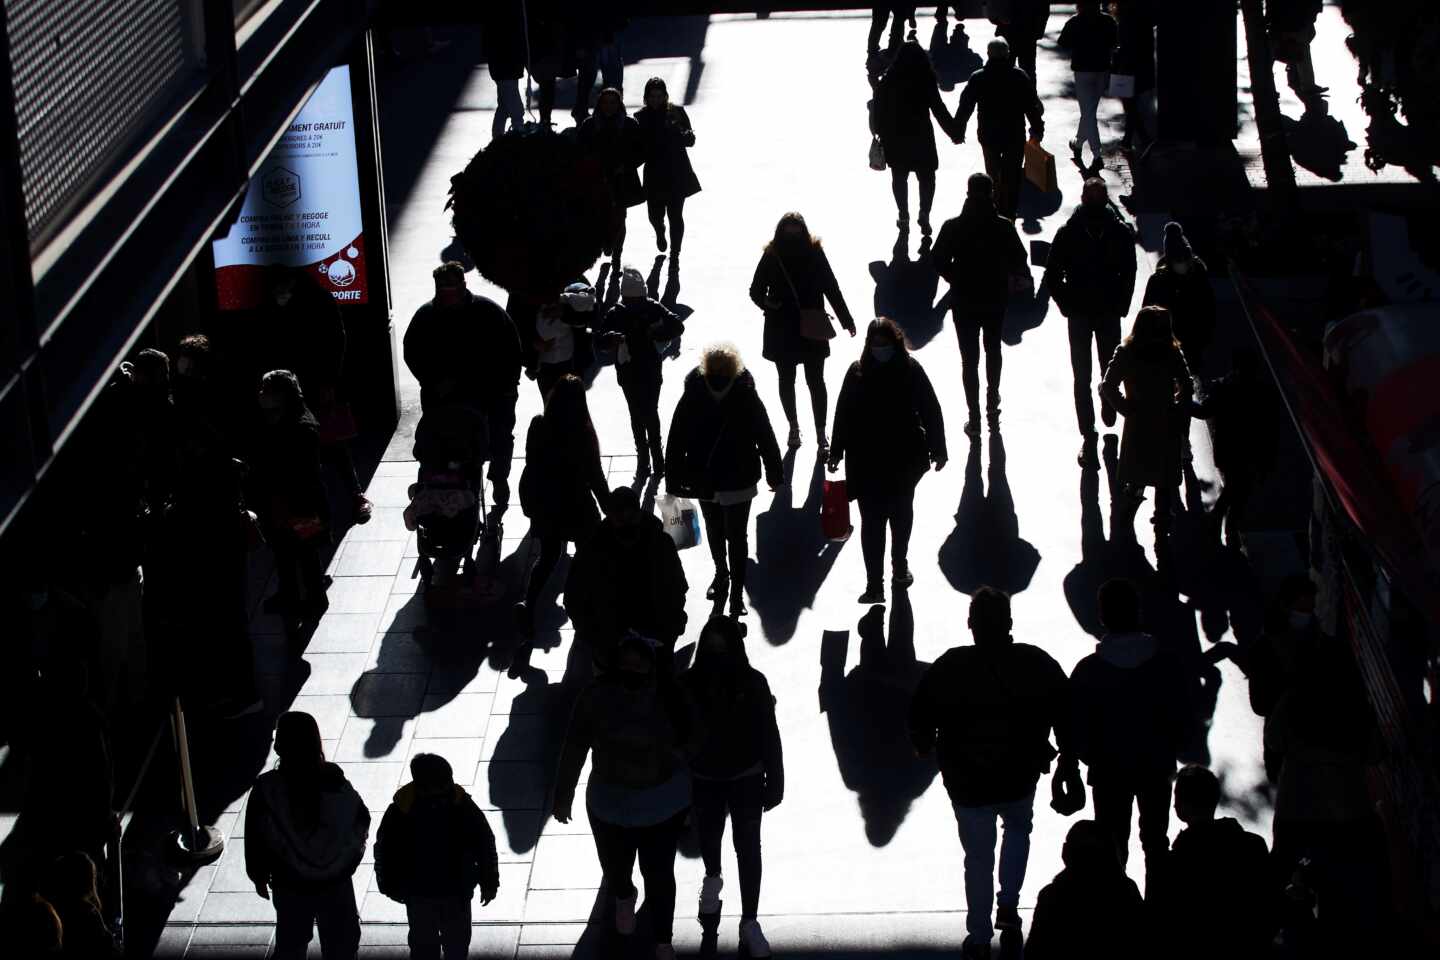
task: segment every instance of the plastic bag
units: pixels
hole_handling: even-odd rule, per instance
[[[657,501],[660,517],[664,528],[679,549],[691,548],[701,543],[700,517],[698,507],[691,499],[665,495]]]
[[[848,539],[852,531],[846,482],[842,480],[828,480],[824,480],[821,517],[822,531],[828,541],[843,541]]]

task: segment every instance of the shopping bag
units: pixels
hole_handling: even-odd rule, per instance
[[[1124,99],[1133,98],[1136,92],[1136,80],[1135,75],[1119,73],[1112,73],[1109,77],[1107,96]]]
[[[849,502],[845,480],[824,480],[821,517],[822,530],[826,539],[832,541],[843,541],[848,539],[852,531],[849,512]]]
[[[869,150],[868,162],[871,169],[877,171],[882,171],[886,169],[886,161],[885,154],[882,142],[878,136],[872,136],[872,141]]]
[[[806,308],[802,307],[799,312],[800,316],[800,333],[806,339],[818,341],[828,341],[836,336],[835,328],[827,311],[822,308]]]
[[[1050,194],[1059,190],[1054,156],[1044,149],[1038,141],[1032,139],[1026,141],[1024,148],[1024,175],[1033,185],[1043,193]]]
[[[692,500],[665,494],[657,503],[663,527],[678,549],[686,549],[699,545],[701,541],[699,510]]]

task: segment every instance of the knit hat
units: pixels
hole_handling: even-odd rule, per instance
[[[647,297],[647,288],[645,279],[639,270],[633,267],[627,267],[622,270],[620,285],[620,291],[623,298]]]
[[[1163,251],[1167,260],[1184,260],[1193,256],[1193,251],[1181,225],[1177,222],[1172,221],[1167,223],[1164,229]]]
[[[594,311],[595,297],[593,288],[584,283],[576,282],[567,286],[561,295],[561,302],[572,310],[578,312],[586,313]]]

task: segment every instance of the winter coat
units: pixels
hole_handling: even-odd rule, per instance
[[[839,319],[839,327],[854,329],[854,322],[824,250],[817,245],[794,254],[779,254],[768,248],[757,265],[749,291],[752,302],[764,312],[763,357],[777,363],[798,363],[830,356],[829,341],[809,339],[801,334],[800,308],[823,309],[827,300]]]
[[[988,63],[973,73],[962,91],[955,117],[955,128],[963,134],[973,112],[979,111],[978,138],[982,144],[1018,147],[1026,138],[1026,119],[1037,138],[1043,137],[1044,125],[1042,104],[1037,94],[1034,80],[1021,67],[1007,63]]]
[[[554,536],[578,543],[586,539],[600,522],[600,514],[596,504],[608,501],[609,489],[599,455],[598,446],[593,446],[584,438],[557,436],[549,426],[544,416],[537,416],[531,421],[526,442],[526,461],[521,477],[519,491],[522,510],[531,521],[531,533],[540,537]]]
[[[734,779],[755,767],[761,767],[770,794],[776,799],[783,794],[784,774],[782,745],[775,712],[775,699],[763,674],[751,667],[741,639],[735,636],[728,656],[720,657],[702,645],[697,646],[694,663],[680,678],[680,684],[696,706],[699,722],[700,738],[691,763],[692,772],[698,776],[718,780]]]
[[[938,169],[939,162],[931,115],[940,123],[942,130],[949,131],[953,120],[941,97],[934,73],[899,72],[893,67],[880,80],[876,87],[875,104],[875,128],[884,148],[886,163],[895,171],[933,172]]]
[[[263,521],[275,529],[286,529],[292,520],[315,517],[328,524],[328,503],[321,475],[319,429],[314,416],[306,409],[301,414],[261,428],[251,460],[250,480],[254,493],[253,504]]]
[[[670,492],[709,500],[722,491],[744,491],[759,484],[763,465],[766,478],[778,479],[783,470],[778,444],[752,374],[742,370],[723,399],[715,400],[698,368],[687,375],[682,396],[673,414],[666,444],[667,481]]]
[[[469,403],[483,410],[514,400],[517,395],[521,368],[521,344],[515,326],[504,309],[490,299],[467,293],[467,299],[458,306],[447,308],[437,306],[433,301],[422,305],[412,319],[403,339],[404,362],[420,384],[422,409],[441,401]],[[437,395],[438,389],[445,380],[454,381],[457,392],[449,398]]]
[[[1079,208],[1057,232],[1050,252],[1045,275],[1045,282],[1055,303],[1067,318],[1088,319],[1118,317],[1128,312],[1134,288],[1136,261],[1133,236],[1128,226],[1108,207],[1092,216],[1084,207]]]
[[[1138,94],[1154,89],[1156,81],[1155,38],[1156,14],[1154,9],[1158,4],[1157,0],[1122,0],[1117,16],[1118,44],[1113,60],[1113,72],[1133,75],[1136,79],[1135,88]]]
[[[1196,368],[1204,350],[1213,338],[1216,326],[1216,310],[1214,293],[1206,266],[1200,258],[1192,256],[1189,270],[1183,275],[1175,270],[1163,255],[1148,282],[1144,293],[1143,306],[1157,305],[1167,308],[1171,313],[1174,335],[1181,344],[1187,359]]]
[[[588,644],[603,658],[609,656],[625,631],[629,629],[649,638],[670,644],[683,633],[686,624],[685,601],[688,587],[675,544],[655,516],[643,516],[636,540],[627,544],[610,521],[603,522],[590,540],[578,545],[568,576],[564,593],[565,611],[575,626],[577,637]]]
[[[634,118],[621,114],[613,118],[605,118],[597,113],[588,117],[580,124],[577,135],[580,146],[596,160],[611,191],[615,204],[623,209],[645,202],[645,195],[637,170],[643,159],[640,128]]]
[[[947,452],[942,412],[932,385],[921,364],[911,355],[893,357],[889,362],[855,361],[846,373],[837,402],[830,455],[832,460],[845,458],[848,496],[852,499],[877,496],[912,488],[930,468],[931,460],[946,460]]]
[[[618,351],[615,366],[617,380],[624,390],[649,389],[658,390],[663,378],[663,358],[660,347],[684,334],[684,325],[679,317],[658,301],[647,297],[619,301],[604,316],[604,327],[607,333],[618,334],[624,351]]]
[[[1009,301],[1011,277],[1028,276],[1028,263],[1025,248],[1012,221],[999,215],[993,201],[987,198],[970,197],[966,200],[960,215],[947,221],[941,226],[932,251],[932,263],[936,272],[952,285],[952,306],[958,317],[970,311],[989,311],[1003,309]]]
[[[1072,752],[1089,767],[1089,782],[1129,784],[1149,778],[1171,776],[1192,720],[1190,684],[1177,658],[1162,650],[1155,637],[1142,633],[1106,634],[1093,653],[1082,659],[1071,672],[1069,684],[1072,708],[1068,753]]]
[[[659,111],[647,106],[638,111],[635,118],[639,133],[641,154],[644,164],[644,193],[648,199],[657,201],[683,199],[701,191],[701,186],[690,162],[687,149],[695,144],[695,136],[686,111],[680,106],[668,104]]]
[[[1057,41],[1061,48],[1070,52],[1072,72],[1110,72],[1113,54],[1118,41],[1118,25],[1111,15],[1098,11],[1072,16],[1065,24]]]
[[[1016,800],[1032,790],[1057,753],[1050,743],[1052,728],[1063,743],[1068,731],[1068,680],[1057,662],[1042,650],[1029,644],[1013,643],[997,649],[983,649],[977,646],[956,647],[946,652],[926,671],[912,699],[909,715],[910,737],[918,752],[927,753],[938,744],[938,763],[953,803],[970,808]]]
[[[1155,955],[1147,938],[1148,926],[1145,905],[1136,886],[1118,866],[1104,871],[1079,871],[1067,866],[1040,891],[1024,947],[1025,960],[1070,960],[1094,945],[1104,944],[1105,957],[1117,960],[1137,960]]]
[[[442,793],[425,793],[413,782],[399,789],[385,812],[377,834],[374,853],[376,881],[381,893],[403,904],[412,898],[470,897],[477,884],[487,898],[493,897],[499,885],[498,864],[495,838],[484,814],[462,787],[454,785]]]
[[[490,75],[495,80],[516,80],[523,76],[526,56],[526,42],[522,4],[496,2],[482,5],[481,20],[481,34],[482,48]]]
[[[1187,931],[1187,935],[1173,945],[1173,955],[1182,960],[1227,956],[1243,960],[1258,960],[1267,956],[1278,923],[1281,883],[1274,870],[1264,838],[1246,831],[1234,818],[1220,818],[1193,824],[1180,832],[1167,855],[1157,897],[1159,920],[1166,929]]]
[[[239,319],[248,331],[246,342],[254,346],[248,365],[248,381],[254,384],[269,370],[287,369],[296,374],[308,405],[315,409],[323,394],[335,390],[341,379],[347,343],[347,335],[339,306],[330,294],[305,276],[295,282],[291,298],[284,307],[269,298]]]
[[[1175,486],[1180,480],[1180,453],[1192,388],[1190,374],[1182,353],[1163,343],[1156,345],[1127,340],[1118,346],[1101,382],[1100,393],[1125,419],[1119,461],[1119,480],[1133,486]],[[1124,385],[1123,397],[1119,388]]]
[[[246,808],[245,863],[248,876],[254,883],[296,886],[325,883],[352,876],[363,858],[371,817],[360,796],[337,765],[324,762],[319,773],[319,817],[315,826],[298,822],[286,776],[279,768],[262,774],[253,785]]]

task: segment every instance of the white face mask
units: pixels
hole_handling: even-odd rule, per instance
[[[894,357],[895,349],[894,345],[878,346],[873,345],[868,348],[874,360],[880,363],[887,363]]]
[[[1297,611],[1291,611],[1289,615],[1289,621],[1290,627],[1294,630],[1302,630],[1307,629],[1313,625],[1314,621],[1314,614]]]

